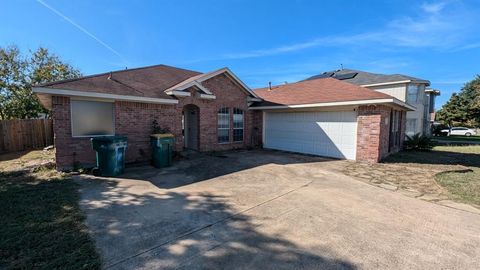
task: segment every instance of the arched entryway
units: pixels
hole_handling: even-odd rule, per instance
[[[192,104],[188,104],[183,107],[182,118],[182,124],[184,139],[184,148],[188,149],[197,150],[199,149],[199,137],[200,139],[199,132],[200,128],[199,127],[199,118],[200,110],[198,106]]]

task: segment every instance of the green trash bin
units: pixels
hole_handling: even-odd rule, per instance
[[[95,137],[91,139],[93,149],[96,151],[97,173],[102,176],[115,176],[123,173],[125,165],[125,153],[127,146],[127,136],[117,136],[107,136]]]
[[[161,168],[171,166],[172,162],[173,151],[174,145],[174,134],[155,134],[151,136],[151,140],[153,160],[153,166],[157,168]]]

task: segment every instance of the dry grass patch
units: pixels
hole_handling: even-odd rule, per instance
[[[476,146],[437,146],[431,151],[403,151],[387,158],[383,163],[375,164],[351,163],[344,168],[344,173],[366,182],[376,185],[388,185],[393,186],[401,190],[410,192],[415,197],[420,197],[432,201],[437,201],[449,199],[459,202],[468,203],[478,206],[480,199],[480,145]]]
[[[78,205],[79,197],[77,184],[66,175],[56,171],[49,165],[44,164],[50,164],[53,152],[33,151],[29,153],[20,153],[1,156],[0,167],[0,214],[0,256],[0,269],[98,269],[101,265],[99,256],[84,224],[84,216]]]

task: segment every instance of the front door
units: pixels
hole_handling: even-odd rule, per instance
[[[199,135],[198,137],[199,129],[199,108],[194,105],[186,105],[183,110],[184,132],[184,147],[188,149],[198,150],[198,144]]]

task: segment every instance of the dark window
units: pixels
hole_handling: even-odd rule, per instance
[[[222,108],[218,110],[217,119],[217,139],[219,143],[225,143],[230,141],[229,137],[230,125],[230,115],[229,108]]]
[[[402,112],[400,111],[392,110],[390,116],[390,126],[389,147],[389,152],[393,150],[393,148],[397,148],[400,146],[401,140],[401,132]]]
[[[243,141],[244,127],[244,115],[243,110],[235,108],[233,110],[233,141],[238,142]]]

